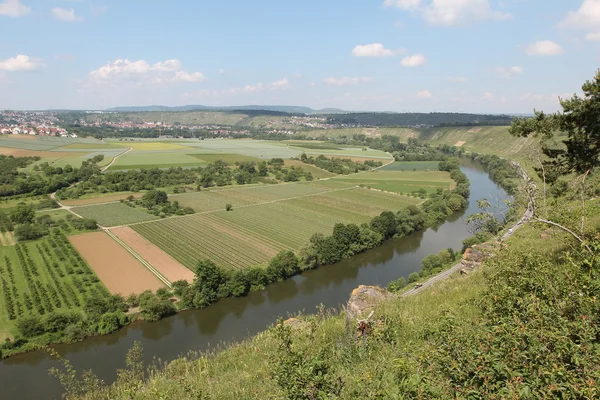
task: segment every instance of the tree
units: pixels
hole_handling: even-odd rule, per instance
[[[372,229],[382,235],[384,239],[388,239],[394,236],[396,232],[396,225],[397,225],[394,213],[388,211],[384,211],[378,216],[373,219],[370,224]]]
[[[196,277],[193,285],[184,290],[183,296],[185,305],[201,308],[205,307],[213,303],[219,299],[220,287],[227,284],[227,275],[210,260],[203,260],[198,263],[196,270]]]
[[[151,208],[157,205],[165,204],[168,200],[168,196],[167,196],[166,192],[158,190],[150,190],[142,196],[142,204],[147,208]]]
[[[591,81],[586,81],[581,88],[585,96],[580,97],[576,94],[569,99],[559,99],[563,112],[547,115],[540,111],[535,111],[535,117],[526,119],[516,119],[509,130],[512,135],[527,137],[531,135],[541,137],[544,152],[550,159],[543,162],[549,171],[553,171],[559,174],[563,174],[573,171],[583,173],[599,165],[600,147],[600,123],[598,123],[600,116],[600,69]],[[552,148],[548,143],[559,131],[568,134],[568,139],[563,141],[567,149]]]
[[[172,315],[176,313],[176,308],[170,300],[166,299],[162,299],[155,295],[144,296],[146,297],[140,300],[140,306],[142,310],[142,315],[145,321],[157,321],[168,316]]]
[[[257,164],[258,168],[258,175],[262,177],[264,177],[268,175],[268,169],[267,165],[265,161],[262,161]]]
[[[32,205],[28,205],[24,203],[19,203],[15,208],[15,209],[11,211],[10,216],[11,221],[15,224],[29,224],[33,222],[35,215],[35,211]]]
[[[225,206],[225,210],[228,211],[232,211],[233,209],[233,205],[229,203],[228,202]]]
[[[272,281],[281,281],[285,279],[294,275],[300,271],[299,265],[299,261],[295,254],[291,251],[280,251],[269,263],[267,269],[267,273],[271,278]]]
[[[96,327],[96,332],[102,335],[114,332],[129,323],[129,318],[125,313],[121,312],[110,312],[102,315]]]

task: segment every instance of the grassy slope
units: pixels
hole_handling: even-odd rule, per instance
[[[531,177],[536,177],[533,168],[538,147],[534,138],[527,139],[514,137],[509,134],[507,125],[475,128],[467,127],[421,129],[399,128],[351,128],[308,132],[314,137],[319,137],[323,136],[332,137],[346,136],[350,137],[355,134],[364,134],[375,137],[383,135],[391,135],[398,136],[402,142],[410,138],[417,138],[433,145],[444,144],[454,146],[460,144],[465,150],[484,154],[493,154],[520,162],[529,172]],[[557,145],[562,138],[558,137],[555,141]]]

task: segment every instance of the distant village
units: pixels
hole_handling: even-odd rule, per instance
[[[55,114],[51,112],[35,112],[13,111],[2,111],[0,114],[0,134],[29,135],[45,136],[68,137],[77,137],[77,134],[71,134],[64,128],[58,126],[59,121]]]

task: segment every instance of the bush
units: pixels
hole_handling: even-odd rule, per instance
[[[99,321],[96,327],[96,332],[101,335],[109,334],[116,331],[129,323],[129,319],[127,315],[122,312],[110,312],[112,313],[107,313],[101,316]]]
[[[44,332],[44,327],[41,320],[39,316],[26,316],[28,317],[23,317],[17,320],[16,324],[17,328],[22,335],[26,337],[34,337],[40,335]]]
[[[399,291],[407,285],[407,281],[405,277],[401,277],[395,281],[391,281],[388,285],[388,290],[392,292],[395,292]]]
[[[47,314],[43,319],[43,327],[46,332],[60,332],[64,330],[69,326],[77,323],[82,320],[82,315],[77,312],[60,312],[56,311]]]
[[[145,321],[157,321],[168,316],[175,314],[177,310],[171,301],[167,299],[162,299],[155,295],[147,296],[140,300],[140,306],[142,310],[142,315]]]
[[[412,283],[417,282],[420,278],[420,274],[418,272],[414,272],[409,275],[408,283]]]

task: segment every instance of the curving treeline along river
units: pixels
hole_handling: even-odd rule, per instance
[[[333,265],[306,272],[282,283],[270,285],[265,291],[251,293],[248,297],[225,299],[203,310],[188,310],[166,319],[154,323],[137,322],[111,335],[91,338],[79,343],[53,346],[59,353],[70,361],[77,370],[92,369],[99,377],[107,382],[112,382],[116,376],[116,370],[124,366],[125,354],[135,341],[141,341],[147,362],[157,359],[169,361],[191,350],[205,350],[224,342],[239,341],[264,330],[279,318],[300,312],[313,313],[318,305],[322,304],[327,307],[338,307],[346,302],[352,290],[359,285],[385,285],[392,280],[419,270],[422,258],[445,248],[461,249],[463,239],[470,236],[465,223],[466,216],[478,212],[476,200],[486,198],[493,204],[507,198],[507,194],[490,180],[487,173],[479,166],[463,160],[461,168],[470,180],[471,194],[468,209],[450,217],[443,224],[401,239],[388,241],[379,247]],[[56,378],[49,376],[48,370],[59,365],[43,350],[16,356],[0,362],[0,399],[60,399],[62,390]]]

